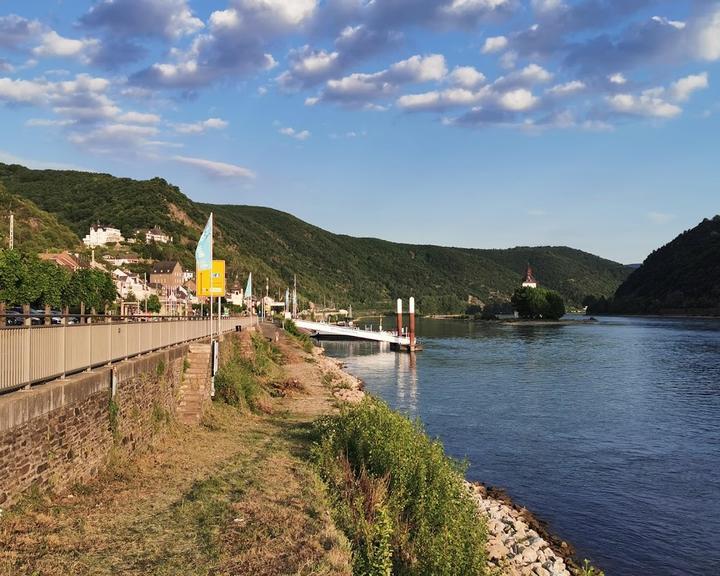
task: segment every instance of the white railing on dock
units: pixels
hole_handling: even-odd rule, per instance
[[[159,321],[137,322],[109,322],[99,321],[91,324],[24,326],[0,328],[0,392],[16,389],[128,358],[185,342],[210,337],[211,325],[209,319],[197,319],[179,318]],[[251,319],[242,317],[220,318],[220,332],[234,331],[238,325],[248,325]],[[218,321],[214,318],[213,327],[217,330]]]

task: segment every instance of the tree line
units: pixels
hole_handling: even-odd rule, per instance
[[[34,255],[14,250],[0,250],[0,305],[11,306],[28,306],[40,308],[47,306],[57,309],[66,308],[76,310],[88,310],[103,311],[116,300],[117,294],[114,282],[110,274],[94,269],[82,269],[72,272],[49,261],[45,261]]]

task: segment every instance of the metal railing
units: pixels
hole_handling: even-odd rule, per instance
[[[0,393],[61,377],[185,342],[210,337],[212,323],[206,318],[169,318],[155,321],[101,321],[77,324],[11,326],[0,329]],[[251,319],[239,317],[226,317],[219,320],[220,332],[234,331],[238,325],[247,325]],[[212,321],[214,331],[218,330],[218,318]]]

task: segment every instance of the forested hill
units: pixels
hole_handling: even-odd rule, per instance
[[[9,217],[11,213],[15,216],[14,236],[15,244],[33,252],[38,252],[50,247],[70,247],[78,243],[78,238],[72,230],[59,222],[57,217],[39,208],[32,201],[9,193],[0,182],[0,225],[0,246],[4,247],[8,246],[9,226]]]
[[[216,256],[226,260],[230,283],[237,277],[243,284],[249,270],[254,273],[256,291],[269,276],[272,293],[283,290],[297,273],[300,296],[319,303],[390,308],[394,297],[415,295],[420,309],[425,313],[462,311],[470,295],[484,302],[491,300],[506,301],[520,282],[527,263],[531,262],[540,283],[561,292],[571,304],[579,304],[586,295],[610,296],[629,272],[620,264],[567,247],[523,247],[504,250],[485,250],[399,244],[376,239],[358,238],[330,233],[285,213],[268,208],[245,206],[224,206],[195,203],[161,178],[139,181],[102,174],[67,171],[31,170],[20,166],[0,164],[0,182],[13,194],[28,200],[57,218],[59,223],[73,231],[76,246],[93,222],[118,227],[127,238],[137,230],[157,225],[174,237],[172,246],[135,244],[131,249],[148,258],[177,258],[190,268],[194,268],[194,249],[200,232],[210,212],[216,215]]]
[[[667,313],[720,314],[720,214],[711,219],[705,219],[697,226],[681,234],[671,242],[650,254],[641,267],[634,271],[618,289],[614,298],[607,306],[609,312],[650,314]]]

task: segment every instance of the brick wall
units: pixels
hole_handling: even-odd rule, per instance
[[[102,469],[112,448],[133,451],[149,446],[167,421],[175,417],[180,398],[180,391],[188,345],[181,345],[115,365],[44,384],[27,391],[23,390],[0,396],[0,509],[17,501],[32,486],[62,490],[76,483],[89,480]],[[111,408],[112,372],[115,372],[116,392]],[[221,344],[221,351],[231,345],[236,338],[232,335]]]

